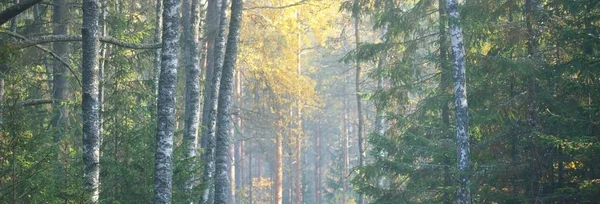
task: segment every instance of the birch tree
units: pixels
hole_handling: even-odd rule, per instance
[[[216,133],[217,112],[219,88],[223,64],[224,50],[226,37],[225,34],[227,17],[225,13],[227,8],[227,0],[221,0],[221,5],[218,13],[219,25],[216,38],[213,56],[214,58],[210,83],[206,85],[203,112],[206,114],[202,122],[204,128],[206,128],[203,133],[203,140],[205,143],[205,156],[202,158],[205,163],[204,173],[202,182],[207,185],[203,193],[201,203],[212,203],[213,197],[211,190],[213,188],[213,178],[215,170],[215,163]]]
[[[233,78],[237,57],[239,36],[240,32],[240,26],[242,18],[242,0],[232,0],[231,9],[231,17],[224,62],[223,65],[222,77],[220,84],[218,106],[218,122],[216,142],[216,166],[215,189],[215,204],[220,204],[231,203],[232,199],[230,192],[231,188],[231,182],[229,181],[228,174],[230,166],[231,156],[229,150],[231,133],[230,130],[232,124],[230,120],[231,109],[233,88]]]
[[[468,110],[466,86],[466,78],[465,74],[466,70],[465,65],[465,53],[463,41],[462,29],[459,23],[459,19],[458,4],[456,0],[446,0],[449,19],[449,32],[451,40],[451,47],[453,56],[454,78],[454,98],[457,145],[457,158],[458,180],[457,203],[462,204],[466,204],[471,203],[471,198],[469,186],[470,181],[469,177],[470,165],[470,149],[468,131]]]
[[[99,30],[99,2],[96,0],[83,0],[83,6],[82,39],[82,95],[83,141],[84,184],[86,196],[85,199],[87,203],[98,203],[99,198],[100,176],[100,129],[99,100],[98,96],[99,92],[98,72]]]
[[[157,121],[155,163],[154,187],[155,195],[155,203],[171,203],[172,191],[171,193],[173,169],[172,163],[173,143],[173,139],[175,120],[175,95],[177,80],[178,54],[177,52],[179,45],[179,30],[178,30],[180,14],[179,10],[180,0],[163,0],[164,7],[163,14],[163,34],[161,61],[161,69],[159,83],[159,92],[157,104],[158,110]]]
[[[189,174],[183,189],[187,192],[186,196],[190,196],[188,201],[192,203],[193,201],[190,193],[194,184],[194,175],[197,139],[200,111],[199,113],[200,100],[199,102],[200,92],[200,56],[198,47],[199,45],[198,33],[199,29],[199,0],[183,0],[183,21],[184,31],[183,35],[184,39],[183,52],[186,71],[185,100],[185,119],[184,134],[185,156],[188,167]]]

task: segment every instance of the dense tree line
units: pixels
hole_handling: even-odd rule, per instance
[[[0,203],[430,203],[594,203],[599,201],[600,181],[599,91],[600,4],[595,1],[533,0],[277,0],[92,0],[74,1],[0,0]]]

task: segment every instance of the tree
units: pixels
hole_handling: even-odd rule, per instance
[[[190,198],[189,202],[193,203],[191,192],[194,185],[195,175],[194,177],[197,139],[200,116],[199,108],[200,104],[200,60],[198,32],[199,22],[199,0],[183,0],[183,19],[184,31],[183,35],[184,39],[183,52],[184,58],[184,64],[186,68],[185,103],[185,125],[184,129],[185,159],[188,163],[187,169],[189,174],[184,189]]]
[[[239,35],[240,33],[240,26],[242,18],[242,0],[232,0],[231,11],[231,18],[224,61],[223,65],[222,78],[220,82],[218,106],[218,121],[216,143],[216,166],[215,189],[215,204],[231,203],[232,199],[230,192],[231,190],[231,182],[228,177],[231,160],[231,156],[229,150],[231,133],[230,131],[232,123],[230,120],[231,111],[235,64],[237,59]],[[225,7],[224,3],[222,6]]]
[[[98,81],[98,62],[99,40],[98,34],[99,12],[99,2],[95,0],[85,0],[83,4],[82,41],[82,107],[83,129],[83,152],[84,174],[84,186],[86,190],[86,201],[90,203],[98,203],[99,199],[100,179],[100,129],[99,100],[98,96],[99,92]]]
[[[13,5],[0,12],[0,26],[7,22],[19,14],[30,8],[35,5],[41,2],[41,0],[26,0],[22,2],[17,2]]]
[[[58,57],[53,60],[52,69],[52,97],[54,102],[52,108],[54,113],[51,123],[54,131],[53,140],[57,147],[56,162],[54,168],[56,180],[56,184],[67,185],[67,178],[64,177],[65,173],[66,163],[63,163],[67,157],[67,144],[62,142],[63,138],[68,134],[67,129],[69,117],[69,110],[66,104],[69,97],[69,92],[68,73],[66,65],[60,60],[68,57],[69,47],[68,43],[62,42],[55,42],[53,45],[53,51]],[[53,2],[52,25],[53,35],[64,35],[68,34],[67,14],[69,14],[69,10],[67,6],[67,0],[54,0]]]
[[[457,158],[458,180],[457,203],[462,204],[471,203],[471,196],[469,186],[470,160],[470,149],[468,131],[468,109],[466,88],[465,65],[465,54],[462,33],[462,29],[459,23],[459,19],[458,4],[456,0],[447,0],[447,7],[449,18],[449,32],[452,45],[454,76],[454,102],[456,119],[457,151],[458,156]]]
[[[226,41],[226,37],[225,33],[227,26],[226,24],[227,20],[226,12],[227,8],[227,0],[222,0],[218,14],[219,25],[213,54],[214,59],[212,67],[212,73],[208,72],[211,76],[211,81],[206,80],[205,89],[205,95],[204,100],[202,125],[205,129],[203,133],[203,141],[205,148],[205,155],[203,159],[205,163],[203,179],[203,183],[208,186],[204,190],[202,197],[201,203],[213,203],[214,195],[212,191],[214,185],[215,163],[216,134],[217,112],[218,104],[219,88],[222,72],[225,45]],[[207,61],[211,58],[209,55]]]
[[[161,68],[159,86],[159,92],[157,104],[158,109],[157,120],[155,164],[154,186],[155,196],[155,203],[171,203],[172,195],[171,189],[172,185],[173,167],[172,163],[173,143],[173,139],[175,120],[175,95],[177,80],[179,30],[178,30],[180,14],[179,7],[179,0],[163,0],[164,7],[163,14],[163,35],[161,61]]]
[[[363,129],[364,122],[361,97],[361,89],[360,85],[361,81],[361,71],[360,58],[358,54],[357,54],[354,60],[355,62],[356,75],[355,80],[355,86],[357,106],[357,112],[358,128],[357,132],[358,144],[358,156],[359,166],[362,166],[364,162],[364,158]],[[353,4],[352,15],[354,19],[354,32],[356,49],[358,50],[360,42],[359,19],[359,0],[354,0]],[[364,204],[364,198],[363,194],[359,193],[358,198],[358,204]]]

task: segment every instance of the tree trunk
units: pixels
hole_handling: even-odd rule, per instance
[[[200,102],[200,61],[198,31],[199,33],[199,0],[184,0],[183,3],[183,43],[183,58],[186,71],[185,100],[185,115],[183,140],[185,148],[185,158],[187,166],[188,176],[184,185],[184,190],[188,199],[187,203],[193,203],[192,189],[194,185],[195,175],[195,165],[197,138],[200,114],[199,110]]]
[[[302,135],[303,131],[302,122],[302,102],[298,100],[296,103],[296,114],[297,112],[296,130],[297,136],[296,134],[295,161],[295,167],[296,171],[295,180],[295,203],[302,204],[302,143]],[[302,65],[301,63],[302,41],[301,35],[302,29],[299,9],[296,14],[297,20],[299,25],[298,28],[297,38],[298,42],[297,49],[297,72],[300,78],[302,75]]]
[[[315,200],[316,204],[321,204],[321,152],[321,127],[320,120],[317,124],[315,138],[316,159],[315,162],[315,179],[314,186],[315,196]]]
[[[161,42],[162,38],[163,20],[162,16],[163,10],[163,5],[162,0],[155,0],[155,18],[156,22],[155,23],[154,38],[154,42]],[[158,99],[158,92],[161,67],[161,50],[160,48],[155,50],[154,55],[154,78],[155,76],[154,83],[154,92],[156,99],[155,97],[154,103],[157,103]]]
[[[41,2],[43,0],[26,0],[20,3],[17,3],[11,6],[0,12],[0,26],[7,22],[19,14],[23,12],[33,6]]]
[[[232,124],[230,120],[233,88],[233,78],[237,57],[239,36],[240,32],[240,26],[242,18],[242,0],[232,0],[231,9],[231,17],[224,62],[223,64],[222,77],[220,83],[218,103],[218,122],[216,142],[216,150],[215,154],[216,158],[215,195],[215,204],[219,204],[232,203],[231,190],[231,183],[227,175],[229,171],[231,161],[230,148],[230,130]],[[221,27],[226,27],[222,17]],[[226,2],[221,6],[226,8]]]
[[[356,54],[355,62],[356,72],[355,87],[357,103],[357,108],[358,128],[357,132],[358,144],[358,158],[359,166],[363,165],[364,156],[363,143],[363,123],[362,103],[360,93],[360,85],[361,73],[360,58],[358,54]],[[359,4],[358,0],[354,0],[354,6],[353,10],[355,38],[356,48],[358,53],[359,44],[360,40],[359,35],[359,23],[358,4]],[[359,192],[357,203],[362,204],[364,203],[364,199],[363,195]]]
[[[161,68],[159,84],[159,92],[157,104],[158,113],[157,116],[157,121],[155,163],[154,187],[155,195],[155,203],[171,203],[172,193],[171,191],[173,170],[172,165],[173,139],[175,120],[175,96],[177,80],[178,55],[179,39],[179,30],[178,30],[180,14],[179,7],[180,3],[179,0],[163,0],[164,7],[163,14],[163,30],[162,34],[163,38],[161,56]]]
[[[53,97],[53,117],[51,123],[54,132],[53,139],[54,144],[58,147],[56,158],[56,163],[54,166],[54,173],[56,177],[55,184],[57,186],[68,186],[67,179],[65,175],[64,176],[66,169],[67,149],[62,142],[63,138],[67,132],[67,125],[69,114],[69,109],[65,106],[65,102],[69,99],[69,85],[67,77],[67,69],[63,63],[56,58],[53,62],[53,77],[52,81]],[[53,25],[53,35],[64,35],[68,34],[67,16],[68,14],[67,0],[53,0],[53,7],[52,21]],[[59,58],[66,59],[68,55],[69,49],[68,43],[58,42],[53,44],[53,51]],[[64,189],[59,189],[61,195],[57,197],[64,197]]]
[[[282,113],[279,113],[278,116],[279,117],[278,122],[278,130],[276,134],[275,149],[275,172],[274,195],[274,204],[283,204],[283,187],[282,183],[283,179],[282,158],[283,154],[283,146],[282,142],[283,138],[282,132],[284,127],[282,119],[283,115]]]
[[[460,19],[458,9],[458,4],[456,0],[447,0],[447,7],[449,18],[449,28],[452,47],[454,74],[454,88],[455,110],[456,125],[457,145],[457,176],[458,180],[457,201],[458,204],[466,204],[471,203],[471,198],[469,186],[470,180],[470,149],[468,131],[468,110],[466,86],[465,65],[465,53],[463,41],[462,30],[459,23]]]
[[[343,188],[342,199],[342,203],[346,203],[347,192],[348,190],[348,185],[347,178],[349,174],[349,168],[350,164],[349,155],[349,140],[350,136],[348,110],[348,102],[345,98],[344,100],[343,109],[343,119],[342,123],[343,127],[342,126],[343,132],[342,144],[343,154],[343,163],[344,161],[343,167],[342,182]]]
[[[445,100],[447,94],[450,87],[451,79],[451,71],[448,65],[448,48],[447,23],[448,21],[445,0],[438,0],[439,7],[438,11],[439,17],[439,58],[440,62],[441,76],[439,88],[440,94],[445,97],[441,97]],[[446,130],[450,129],[449,106],[449,101],[443,100],[441,107],[441,118],[444,125],[444,138],[450,140],[451,140],[451,136],[449,133],[446,137]],[[444,154],[443,158],[444,166],[444,187],[447,188],[452,186],[451,178],[451,172],[450,168],[451,162],[449,155]],[[452,203],[450,196],[450,192],[444,189],[443,196],[443,202],[447,204]]]
[[[215,38],[212,56],[210,54],[210,40],[208,43],[208,49],[207,59],[208,65],[205,85],[202,126],[204,130],[202,138],[202,143],[204,150],[203,160],[205,163],[204,172],[202,181],[206,186],[202,195],[201,203],[213,203],[214,197],[214,184],[213,179],[215,172],[215,155],[216,141],[215,134],[217,118],[217,112],[219,88],[223,64],[223,56],[225,44],[225,35],[227,16],[225,15],[227,7],[227,0],[221,0],[221,6],[212,8],[219,8],[213,19],[218,19],[219,24],[216,38]],[[209,7],[207,18],[211,18],[210,8]],[[212,30],[207,30],[207,37],[211,37],[210,32]]]
[[[241,203],[240,199],[242,199],[244,195],[245,177],[245,140],[243,137],[243,123],[242,116],[243,98],[242,100],[243,95],[242,90],[243,84],[241,71],[238,71],[236,77],[236,103],[238,107],[237,112],[238,110],[237,117],[237,125],[239,132],[238,141],[239,139],[238,146],[236,156],[237,157],[235,161],[237,162],[236,168],[237,172],[236,183],[237,192],[239,192],[237,200],[236,198],[237,203]]]
[[[538,32],[535,27],[537,23],[537,11],[539,6],[536,0],[525,0],[525,15],[528,34],[527,49],[528,58],[535,62],[538,62],[539,43],[538,40]],[[530,131],[529,138],[532,142],[532,151],[535,151],[537,145],[535,133],[540,131],[537,120],[537,103],[535,75],[536,63],[531,67],[532,71],[528,72],[527,79],[527,89],[528,111],[527,120],[530,127]],[[539,163],[540,159],[538,154],[533,154],[532,162],[530,163],[531,167],[531,197],[533,197],[533,203],[537,203],[541,202],[539,197],[542,193],[542,188],[539,182],[542,176],[542,170]]]
[[[100,174],[100,148],[99,121],[98,80],[98,60],[99,38],[98,34],[99,12],[99,2],[96,0],[83,0],[83,6],[82,43],[82,96],[83,130],[83,152],[84,174],[84,186],[86,195],[85,199],[87,203],[97,203],[99,198]]]

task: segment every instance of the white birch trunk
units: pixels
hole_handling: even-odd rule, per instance
[[[85,197],[86,203],[97,203],[99,198],[100,174],[100,133],[99,124],[100,126],[99,103],[98,61],[99,41],[99,2],[96,0],[83,0],[83,7],[82,40],[82,96],[83,130],[83,152]]]
[[[451,47],[453,55],[454,79],[455,110],[457,145],[457,176],[458,180],[457,201],[458,204],[466,204],[471,203],[471,198],[469,185],[470,181],[469,177],[470,169],[470,149],[468,131],[468,110],[466,86],[465,65],[465,53],[463,41],[462,31],[459,20],[458,4],[456,0],[447,0],[447,9],[449,16],[449,32],[451,40]]]
[[[240,26],[242,18],[242,0],[232,0],[231,11],[231,19],[230,23],[224,62],[223,66],[222,77],[220,84],[218,104],[218,122],[216,142],[216,165],[215,188],[215,204],[220,204],[231,203],[233,200],[229,191],[232,190],[228,175],[231,162],[230,147],[230,131],[232,124],[230,120],[233,88],[233,78],[236,60],[237,60],[237,53],[240,30]],[[221,6],[225,7],[226,3]]]
[[[197,139],[200,113],[199,110],[200,100],[200,56],[198,46],[200,46],[199,39],[199,0],[184,0],[183,7],[184,45],[183,53],[186,72],[185,101],[185,115],[184,136],[185,154],[187,165],[187,169],[189,174],[184,185],[189,204],[194,202],[191,196],[191,191],[194,185],[195,175],[194,176]]]
[[[180,4],[179,0],[163,0],[164,7],[163,14],[163,36],[161,56],[161,69],[159,82],[157,108],[158,108],[156,141],[157,143],[155,155],[155,175],[154,179],[155,203],[171,203],[172,194],[171,190],[172,184],[173,167],[172,163],[173,145],[173,139],[175,120],[175,95],[177,79],[179,36],[178,25],[179,27]]]

